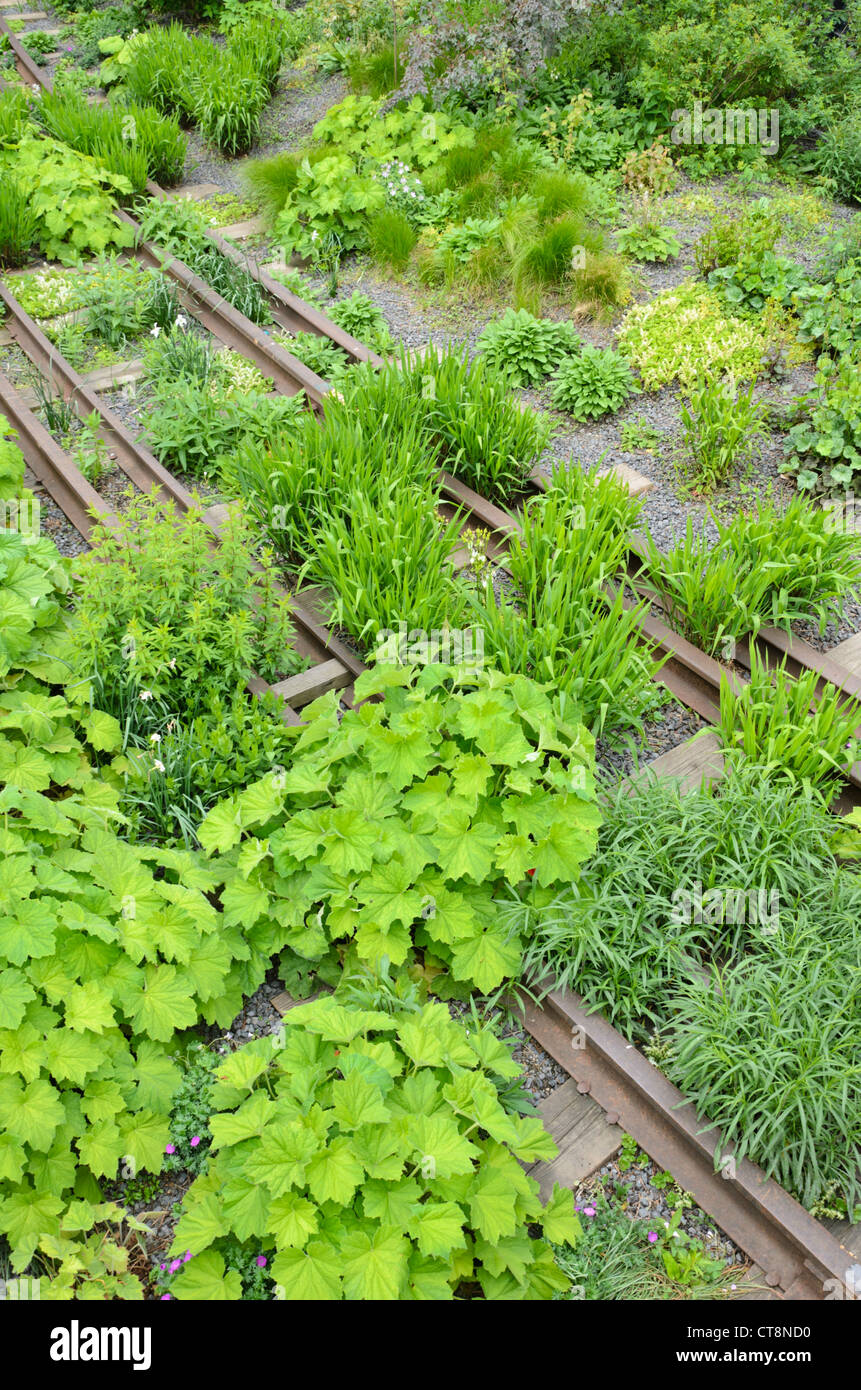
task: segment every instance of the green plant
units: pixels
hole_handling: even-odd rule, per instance
[[[283,346],[295,357],[323,379],[333,383],[338,382],[350,364],[345,352],[330,340],[312,332],[300,332],[293,334],[284,333],[278,337]]]
[[[521,943],[517,933],[499,925],[496,899],[506,882],[517,901],[530,901],[537,890],[574,877],[592,850],[599,817],[591,780],[592,739],[581,726],[569,722],[570,701],[522,677],[438,661],[429,641],[430,662],[419,670],[387,655],[387,643],[380,641],[381,659],[355,682],[358,700],[382,693],[383,701],[338,715],[335,692],[306,707],[290,771],[268,776],[211,809],[198,834],[244,924],[266,919],[272,910],[289,928],[285,966],[298,956],[311,963],[331,955],[331,944],[349,938],[360,962],[404,964],[415,946],[448,977],[438,977],[434,987],[463,992],[465,981],[486,994],[519,971]],[[249,859],[243,833],[264,833],[271,851]]]
[[[579,421],[598,418],[603,415],[618,410],[628,397],[638,389],[627,360],[611,349],[601,349],[586,344],[578,355],[567,357],[554,376],[551,389],[553,404],[558,408],[566,411]]]
[[[25,34],[21,39],[22,45],[30,55],[37,60],[53,53],[57,46],[56,37],[45,32],[36,30]]]
[[[31,105],[27,94],[21,87],[11,87],[0,91],[0,149],[15,146],[32,126]]]
[[[785,445],[786,459],[780,470],[796,474],[798,487],[813,492],[850,492],[861,465],[861,385],[857,364],[848,358],[835,368],[827,358],[820,358],[811,396],[806,399],[809,416],[790,428]]]
[[[835,271],[833,278],[822,284],[805,284],[794,295],[795,307],[800,317],[799,336],[802,341],[817,344],[826,352],[839,359],[843,355],[852,356],[855,352],[861,328],[861,255],[849,259]]]
[[[296,151],[283,151],[266,159],[251,160],[242,168],[242,181],[249,193],[260,206],[268,224],[272,226],[297,185],[302,156]]]
[[[839,616],[861,580],[861,564],[855,552],[855,536],[834,529],[826,512],[814,508],[803,496],[796,496],[784,508],[762,499],[753,513],[740,513],[724,524],[718,517],[710,517],[719,535],[714,546],[703,532],[696,535],[689,517],[684,539],[665,554],[647,535],[642,586],[661,597],[671,620],[683,635],[710,653],[731,651],[731,642],[747,634],[755,635],[764,623],[790,630],[791,622],[819,620],[820,630]]]
[[[0,151],[0,169],[6,182],[11,174],[21,192],[28,200],[36,225],[36,238],[44,256],[68,265],[76,263],[85,252],[100,254],[110,246],[123,247],[131,245],[131,233],[117,218],[114,210],[115,194],[129,195],[132,187],[126,179],[107,170],[98,161],[77,153],[54,140],[25,134],[15,150]]]
[[[55,91],[44,94],[39,104],[40,120],[54,137],[80,152],[94,158],[115,173],[127,178],[135,193],[143,193],[148,177],[166,185],[176,184],[181,179],[185,162],[187,141],[175,117],[161,114],[151,107],[130,102],[126,105],[93,105],[80,93]]]
[[[537,385],[554,373],[560,361],[576,353],[581,347],[581,341],[570,321],[561,322],[536,318],[525,310],[507,309],[501,318],[489,324],[478,338],[477,347],[494,367],[504,371],[514,385]]]
[[[167,1155],[162,1165],[165,1172],[186,1172],[196,1176],[206,1168],[211,1142],[209,1120],[213,1105],[213,1072],[219,1065],[218,1055],[200,1043],[195,1043],[177,1058],[182,1068],[182,1079],[172,1098]]]
[[[160,843],[182,842],[189,849],[197,846],[197,829],[209,808],[222,797],[278,766],[287,753],[282,703],[272,694],[250,698],[244,688],[237,687],[229,700],[223,695],[208,691],[193,719],[166,718],[162,702],[148,701],[129,728],[127,738],[122,809],[128,820],[128,838],[154,840]]]
[[[694,245],[694,256],[698,271],[704,277],[714,270],[735,264],[745,252],[758,256],[773,251],[780,232],[780,223],[767,199],[762,199],[738,212],[716,214],[708,228]]]
[[[645,452],[654,452],[660,441],[660,432],[652,426],[642,417],[637,417],[634,421],[624,421],[620,427],[620,448],[627,453],[641,450]]]
[[[369,249],[374,260],[381,265],[387,266],[397,272],[404,270],[418,241],[418,233],[408,219],[401,212],[382,209],[370,219],[368,231]]]
[[[857,1113],[852,1099],[861,1070],[858,1031],[846,1025],[857,1009],[858,946],[850,928],[833,923],[832,934],[825,934],[818,916],[802,909],[794,922],[781,931],[781,950],[744,957],[702,979],[694,976],[681,986],[675,999],[677,1050],[669,1071],[702,1115],[718,1126],[738,1157],[749,1156],[808,1205],[831,1184],[835,1184],[850,1204],[858,1200],[857,1147]]]
[[[670,191],[675,183],[676,175],[669,149],[659,141],[655,141],[652,145],[645,149],[630,151],[622,161],[623,179],[625,186],[636,193],[664,194]]]
[[[670,228],[662,227],[655,217],[647,219],[639,219],[632,224],[620,228],[616,234],[618,245],[622,251],[640,261],[653,262],[664,262],[677,256],[681,248],[678,238]]]
[[[12,176],[4,180],[0,196],[0,267],[15,267],[25,265],[30,256],[39,231],[39,221],[28,192],[19,185]]]
[[[676,781],[659,779],[645,771],[633,784],[607,788],[601,802],[604,819],[595,858],[582,870],[578,884],[531,908],[514,905],[502,920],[526,938],[524,969],[581,994],[590,1010],[599,1010],[629,1039],[650,1043],[657,1029],[670,1059],[676,1053],[672,997],[675,987],[712,960],[731,962],[751,953],[773,957],[785,928],[790,930],[799,912],[816,911],[823,940],[838,936],[851,919],[858,896],[857,879],[837,868],[834,823],[817,789],[768,774],[761,765],[732,760],[720,785],[683,792]],[[737,1072],[737,1086],[743,1087],[743,1073]]]
[[[118,33],[102,37],[95,40],[98,53],[104,56],[99,65],[99,82],[105,89],[124,80],[135,58],[136,54],[150,42],[150,36],[145,32],[133,30],[127,35]]]
[[[73,449],[75,461],[82,474],[97,488],[103,476],[110,471],[112,466],[109,459],[107,445],[100,435],[101,417],[98,411],[93,411],[82,420],[79,432],[74,441]]]
[[[121,262],[114,256],[102,258],[82,280],[80,294],[85,312],[86,330],[114,348],[122,350],[130,339],[136,338],[154,325],[153,302],[157,273],[134,262]]]
[[[807,277],[803,268],[788,257],[776,255],[773,250],[757,251],[744,250],[736,263],[713,270],[708,277],[708,284],[717,289],[732,312],[756,315],[763,310],[768,300],[773,299],[788,307],[793,301],[793,296],[805,285]]]
[[[727,1274],[722,1264],[705,1256],[701,1243],[679,1231],[676,1216],[669,1223],[631,1219],[622,1206],[609,1200],[602,1189],[587,1203],[580,1204],[574,1209],[586,1214],[582,1220],[583,1233],[575,1248],[555,1250],[557,1262],[573,1286],[567,1297],[591,1301],[623,1300],[627,1301],[705,1298],[713,1299],[727,1291]]]
[[[328,306],[328,314],[331,319],[351,335],[370,346],[382,351],[392,348],[394,342],[383,312],[369,297],[357,289],[348,297]]]
[[[224,460],[248,439],[265,442],[283,430],[294,426],[303,412],[303,397],[268,396],[256,390],[244,396],[227,390],[221,371],[206,386],[187,378],[176,381],[159,380],[142,418],[148,443],[167,468],[196,477],[213,475],[224,467]]]
[[[752,323],[726,315],[717,294],[695,281],[686,281],[677,288],[661,292],[648,304],[631,307],[618,333],[618,346],[637,368],[647,390],[657,389],[677,378],[683,386],[690,387],[703,375],[728,376],[738,382],[754,379],[758,376],[765,347],[764,337]]]
[[[613,596],[606,587],[623,570],[629,537],[640,506],[613,476],[597,478],[574,467],[558,466],[548,491],[524,506],[521,532],[510,537],[506,567],[514,582],[514,593],[497,598],[489,581],[468,602],[484,636],[485,652],[500,670],[552,682],[571,700],[584,724],[598,736],[636,728],[654,704],[651,681],[660,664],[632,639],[638,627],[638,608],[625,607],[624,585]]]
[[[466,1032],[439,1003],[429,1003],[421,1010],[390,1013],[323,1000],[297,1007],[287,1018],[282,1047],[273,1049],[270,1039],[250,1043],[220,1064],[211,1123],[217,1155],[187,1196],[172,1250],[191,1252],[171,1288],[178,1299],[238,1299],[242,1290],[237,1273],[226,1274],[221,1238],[229,1233],[270,1253],[272,1278],[285,1299],[349,1298],[370,1300],[531,1297],[547,1298],[566,1285],[546,1241],[573,1244],[581,1233],[570,1192],[555,1186],[546,1207],[517,1162],[550,1156],[557,1150],[538,1118],[507,1114],[499,1099],[499,1080],[517,1071],[506,1048],[488,1028]],[[298,1155],[285,1173],[282,1147]],[[542,1227],[543,1239],[530,1238],[529,1223]],[[242,1142],[253,1116],[253,1134]]]
[[[82,277],[56,267],[49,266],[43,270],[30,272],[15,278],[15,295],[25,312],[36,319],[47,319],[57,315],[70,313],[84,306],[81,294]]]
[[[856,761],[861,750],[861,741],[855,734],[861,722],[861,702],[830,685],[817,696],[818,672],[805,670],[795,679],[789,676],[783,663],[772,673],[752,646],[750,680],[736,693],[725,680],[721,684],[719,733],[726,759],[743,758],[765,768],[771,776],[784,778],[794,783],[809,783],[831,800],[838,794],[840,775]]]
[[[681,405],[680,414],[682,447],[690,459],[691,485],[701,491],[710,491],[726,483],[734,467],[749,465],[761,450],[765,417],[764,407],[754,399],[755,382],[736,391],[733,382],[713,377],[699,380],[690,390],[688,402]]]
[[[853,112],[827,129],[816,151],[817,166],[832,181],[838,197],[857,203],[861,201],[861,129],[857,112]]]
[[[271,307],[264,290],[248,269],[222,254],[207,235],[205,217],[189,199],[151,201],[140,216],[140,241],[154,241],[160,248],[178,257],[196,274],[253,323],[261,325],[273,322]]]
[[[211,339],[188,330],[185,318],[179,315],[169,332],[162,332],[148,344],[143,358],[148,381],[152,383],[157,395],[163,399],[179,381],[191,382],[201,387],[207,386],[215,373],[215,356]]]
[[[100,703],[132,729],[144,718],[149,700],[162,700],[174,714],[192,717],[213,692],[228,696],[255,671],[267,679],[297,666],[291,647],[290,603],[276,590],[272,559],[265,552],[255,558],[249,527],[240,510],[232,507],[217,549],[211,548],[209,531],[198,509],[182,517],[154,497],[133,497],[116,527],[100,526],[94,530],[91,551],[76,560],[80,578],[75,635],[76,671],[81,682],[96,681]],[[111,584],[104,583],[105,566],[110,565]]]

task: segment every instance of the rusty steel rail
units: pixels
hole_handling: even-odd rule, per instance
[[[97,516],[104,524],[112,525],[116,515],[110,505],[83,475],[71,459],[60,447],[38,418],[32,413],[11,381],[0,372],[0,410],[17,433],[17,444],[32,472],[85,540],[89,541]]]
[[[670,1081],[600,1015],[586,1011],[578,995],[545,982],[538,989],[545,994],[540,1009],[528,995],[521,995],[527,1030],[578,1083],[579,1092],[590,1095],[606,1112],[608,1121],[620,1125],[657,1162],[674,1176],[728,1235],[764,1272],[766,1285],[781,1299],[816,1300],[847,1296],[856,1257],[790,1195],[749,1160],[735,1157],[715,1127],[697,1114],[694,1107]]]

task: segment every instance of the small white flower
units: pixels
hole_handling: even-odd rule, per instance
[[[165,772],[165,766],[159,759],[155,759],[153,765],[156,771],[162,774]]]
[[[181,330],[185,330],[188,325],[188,320],[182,315],[178,315],[175,321],[175,326]]]
[[[153,699],[153,692],[150,690],[142,690],[139,695],[139,699],[144,702],[148,701]]]
[[[150,336],[157,339],[160,333],[160,328],[158,325],[154,325],[150,332]]]
[[[150,742],[158,745],[161,741],[161,735],[157,732],[150,735]]]
[[[169,660],[168,664],[170,669],[173,670],[176,665],[176,657],[174,657]]]

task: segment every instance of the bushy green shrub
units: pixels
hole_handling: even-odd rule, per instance
[[[125,247],[131,243],[132,235],[115,214],[116,198],[130,196],[132,189],[128,180],[107,170],[96,160],[76,152],[52,139],[25,134],[15,149],[0,151],[0,175],[7,186],[13,182],[29,202],[30,210],[36,222],[36,239],[45,257],[67,265],[76,263],[84,253],[98,254],[112,246]]]
[[[581,421],[598,418],[603,415],[618,410],[637,388],[629,363],[612,349],[600,349],[587,344],[577,356],[568,356],[556,372],[552,385],[552,397],[554,405],[572,415],[574,419]]]
[[[619,330],[618,345],[638,370],[646,390],[654,390],[677,378],[683,386],[689,387],[706,374],[730,376],[737,381],[752,380],[759,374],[766,340],[755,325],[725,313],[718,296],[709,288],[694,281],[686,281],[677,288],[663,291],[650,302],[630,309]]]
[[[489,324],[478,338],[477,347],[493,366],[504,371],[515,385],[537,385],[553,374],[561,360],[577,352],[581,346],[581,341],[572,323],[536,318],[527,311],[507,309],[501,318]]]

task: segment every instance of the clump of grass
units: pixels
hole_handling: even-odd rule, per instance
[[[369,243],[371,254],[376,262],[397,272],[401,272],[406,268],[413,250],[418,240],[418,233],[403,214],[397,211],[382,210],[372,219],[369,226]]]
[[[0,186],[0,264],[4,267],[17,267],[26,264],[37,238],[39,226],[39,219],[32,209],[32,200],[11,175],[7,175]]]
[[[249,162],[242,168],[242,180],[249,194],[260,204],[262,213],[270,227],[274,223],[296,185],[302,157],[298,152],[284,151],[269,158]]]

